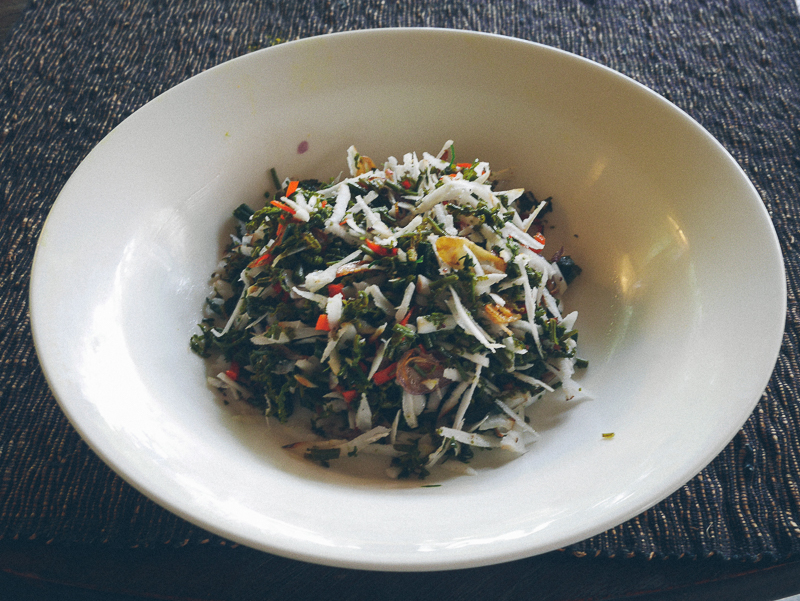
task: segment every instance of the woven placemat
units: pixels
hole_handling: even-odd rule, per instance
[[[800,213],[800,151],[798,147],[800,104],[800,19],[792,2],[608,0],[604,1],[442,0],[427,2],[392,0],[221,1],[109,0],[62,2],[38,0],[30,5],[0,52],[0,474],[0,538],[99,544],[123,547],[226,543],[151,503],[105,466],[72,429],[48,390],[33,349],[28,316],[28,280],[36,241],[48,212],[63,184],[92,147],[126,116],[171,86],[220,62],[283,41],[343,30],[391,26],[433,26],[493,32],[545,43],[597,61],[634,78],[668,98],[701,123],[730,151],[757,187],[773,219],[785,255],[789,282],[787,327],[775,374],[753,415],[723,453],[699,475],[666,500],[627,523],[567,549],[576,556],[673,556],[783,559],[800,550],[800,405],[794,379],[798,372],[798,217]]]

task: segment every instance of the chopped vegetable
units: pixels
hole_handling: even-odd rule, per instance
[[[397,369],[397,363],[393,363],[387,367],[375,373],[373,377],[373,381],[376,385],[380,386],[390,381],[395,378],[396,373]]]
[[[274,200],[270,202],[272,203],[271,204],[276,207],[282,209],[292,215],[296,215],[296,210],[284,203],[279,201]]]
[[[329,296],[332,297],[336,296],[338,294],[342,293],[343,289],[344,289],[344,285],[340,283],[341,284],[329,284],[327,287]]]
[[[331,329],[328,316],[325,314],[321,314],[318,318],[315,327],[316,330],[331,331]]]
[[[454,144],[449,140],[438,155],[409,153],[399,160],[391,156],[381,167],[352,147],[346,153],[350,176],[337,181],[279,180],[274,169],[270,171],[276,190],[264,207],[255,211],[243,204],[234,211],[239,229],[212,279],[214,291],[205,304],[210,311],[190,345],[196,353],[228,366],[208,381],[228,397],[248,403],[284,423],[302,407],[311,424],[308,440],[287,446],[324,465],[366,452],[383,453],[391,464],[386,472],[395,477],[425,477],[434,465],[454,461],[464,474],[475,447],[521,453],[538,435],[525,416],[526,409],[547,393],[570,399],[581,391],[572,375],[587,362],[577,358],[576,312],[565,313],[559,297],[581,270],[561,248],[549,262],[543,255],[545,240],[540,219],[550,210],[549,200],[540,202],[521,189],[498,191],[498,182],[485,161],[456,162]]]

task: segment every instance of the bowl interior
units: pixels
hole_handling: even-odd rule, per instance
[[[724,447],[751,412],[772,371],[782,332],[785,298],[782,260],[770,221],[754,188],[724,149],[685,114],[645,88],[603,67],[557,50],[497,36],[434,30],[381,30],[324,36],[267,49],[219,66],[184,83],[143,107],[102,141],[73,175],[55,204],[41,238],[32,278],[32,316],[38,353],[54,393],[77,429],[106,462],[147,495],[192,522],[247,545],[306,560],[363,568],[426,569],[473,566],[527,556],[575,542],[624,521],[657,502],[694,475]],[[229,228],[230,211],[243,202],[259,207],[273,166],[283,176],[328,178],[346,169],[345,149],[352,144],[378,162],[411,151],[435,153],[451,138],[461,160],[480,158],[513,171],[512,183],[554,200],[556,209],[549,219],[548,253],[564,247],[585,270],[566,296],[569,308],[579,310],[580,354],[591,362],[581,381],[592,400],[538,405],[532,425],[543,435],[527,454],[512,461],[479,459],[479,476],[444,479],[437,488],[377,478],[371,466],[355,473],[318,467],[279,449],[292,436],[257,419],[239,418],[217,403],[205,383],[205,365],[187,347]]]

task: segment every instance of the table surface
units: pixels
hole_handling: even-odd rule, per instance
[[[574,548],[570,553],[559,551],[520,561],[461,572],[402,574],[356,571],[303,564],[211,538],[207,543],[181,546],[152,544],[130,549],[120,545],[4,535],[0,540],[0,591],[0,598],[50,600],[196,599],[229,600],[302,598],[326,591],[325,598],[360,599],[454,598],[467,595],[496,599],[603,600],[630,598],[666,601],[723,598],[731,600],[768,601],[800,593],[800,559],[790,552],[775,558],[755,556],[724,560],[719,557],[669,557],[654,559],[638,554],[634,557],[593,557]],[[20,0],[0,0],[0,44],[6,44],[28,3]]]
[[[367,572],[319,567],[310,570],[303,564],[243,548],[196,548],[149,550],[135,549],[111,551],[93,548],[53,547],[33,543],[0,544],[0,589],[16,601],[102,601],[117,601],[158,598],[179,601],[247,601],[310,598],[322,582],[326,599],[405,601],[412,599],[485,598],[499,601],[525,599],[548,601],[606,601],[635,598],[645,601],[706,601],[713,598],[729,601],[772,601],[800,593],[800,561],[757,564],[719,561],[673,560],[661,561],[576,558],[557,553],[512,563],[460,572],[413,574]]]

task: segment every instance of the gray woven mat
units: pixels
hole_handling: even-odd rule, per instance
[[[131,546],[224,543],[145,499],[111,471],[87,448],[62,414],[49,391],[35,357],[27,314],[28,279],[36,241],[44,220],[61,187],[90,149],[120,121],[167,88],[217,63],[278,42],[336,31],[381,26],[437,26],[499,33],[544,43],[590,58],[630,76],[665,96],[698,120],[733,154],[757,187],[774,221],[787,262],[789,285],[787,328],[776,371],[762,400],[742,431],[712,464],[672,496],[633,520],[566,550],[576,555],[633,556],[674,556],[783,559],[800,550],[800,405],[794,379],[798,372],[798,217],[800,213],[800,150],[798,146],[800,103],[800,21],[792,2],[607,0],[581,1],[439,0],[435,2],[384,0],[230,1],[99,0],[70,2],[36,1],[30,6],[0,53],[0,474],[0,538]]]

